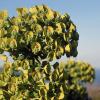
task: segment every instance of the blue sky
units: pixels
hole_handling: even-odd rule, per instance
[[[71,17],[72,21],[76,24],[78,32],[79,32],[80,36],[79,44],[78,48],[79,54],[76,59],[80,59],[86,61],[90,63],[96,68],[100,68],[100,50],[100,0],[0,0],[0,10],[4,10],[4,9],[8,10],[10,16],[16,16],[16,8],[21,7],[27,7],[29,8],[35,5],[45,4],[57,11],[63,13],[67,12]]]

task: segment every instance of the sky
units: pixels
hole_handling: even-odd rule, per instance
[[[15,16],[17,15],[16,10],[16,8],[23,7],[27,7],[29,8],[33,6],[38,5],[44,4],[49,6],[51,8],[63,14],[64,13],[68,13],[70,15],[71,19],[75,24],[77,26],[77,30],[78,30],[80,36],[78,48],[78,56],[75,58],[91,63],[94,67],[95,68],[99,68],[100,70],[100,0],[0,0],[0,10],[8,10],[10,16]],[[64,58],[63,59],[64,61]]]

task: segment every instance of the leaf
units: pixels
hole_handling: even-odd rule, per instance
[[[0,19],[0,24],[1,26],[4,22],[4,20],[2,19]]]
[[[26,8],[18,8],[16,9],[19,16],[22,16],[28,13],[28,9]]]
[[[39,86],[45,86],[43,80],[41,79],[35,83]]]
[[[50,97],[52,98],[49,100],[55,100],[54,97]]]
[[[46,91],[50,90],[49,89],[49,84],[45,84]]]
[[[54,43],[55,44],[55,48],[57,48],[58,44],[56,40]]]
[[[8,42],[7,41],[7,37],[3,38],[1,38],[0,41],[0,48],[4,50],[9,50],[7,48]]]
[[[37,16],[36,15],[32,15],[31,17],[32,21],[37,22]]]
[[[51,51],[48,56],[49,60],[51,61],[56,59],[56,52],[52,51]]]
[[[0,79],[0,87],[3,87],[7,85],[7,82],[1,81]]]
[[[21,23],[21,18],[19,17],[15,17],[11,19],[11,23],[14,25],[17,25]]]
[[[60,86],[60,91],[63,92],[63,88],[64,87]]]
[[[5,29],[1,28],[0,31],[0,38],[7,34],[7,31]]]
[[[59,73],[63,73],[64,68],[65,66],[63,62],[61,62],[59,66],[59,71],[58,69]]]
[[[5,55],[0,55],[0,60],[2,60],[6,62],[8,59],[9,58]]]
[[[41,87],[40,92],[41,96],[45,97],[45,96],[47,93],[46,89],[42,88]]]
[[[37,24],[35,26],[35,30],[38,34],[39,33],[43,30],[42,29],[41,25]]]
[[[1,100],[5,99],[3,98],[4,96],[3,95],[3,91],[4,90],[0,89],[0,100]]]
[[[59,76],[59,73],[57,69],[54,69],[54,70],[52,74],[52,79],[54,82],[58,80]]]
[[[60,92],[62,93],[59,93],[58,100],[63,100],[64,98],[64,92]]]
[[[70,18],[70,16],[66,13],[63,15],[61,15],[61,19],[62,19],[64,23],[68,21]]]
[[[72,32],[76,30],[76,27],[72,22],[69,29],[69,32]]]
[[[66,27],[65,23],[61,23],[63,22],[60,23],[63,30],[65,31]]]
[[[52,34],[53,34],[54,30],[53,31],[53,27],[49,26],[47,28],[47,33],[50,33],[47,35]]]
[[[28,78],[28,70],[23,70],[23,78],[26,82]]]
[[[0,89],[0,95],[3,95],[3,91],[4,90]]]
[[[7,72],[9,68],[11,68],[12,65],[11,62],[7,62],[4,64],[4,68]]]
[[[40,5],[36,6],[36,7],[38,11],[44,11],[43,5]]]
[[[69,43],[67,46],[66,44],[65,50],[66,52],[70,52],[71,50]]]
[[[59,67],[59,63],[57,61],[53,66],[54,69],[57,69]]]
[[[63,47],[59,46],[57,49],[57,53],[56,54],[58,57],[63,55],[64,54],[64,50]]]
[[[19,29],[20,31],[25,32],[27,31],[26,27],[20,26]]]
[[[29,69],[29,61],[25,59],[25,60],[22,61],[22,65],[24,70],[27,69],[25,70]]]
[[[60,23],[57,23],[56,26],[55,32],[59,33],[58,34],[62,33],[62,28]]]
[[[31,7],[29,10],[30,13],[37,13],[37,11],[36,7]]]
[[[32,43],[31,48],[33,53],[36,53],[40,51],[41,50],[41,46],[39,42],[34,42],[36,43]]]
[[[49,9],[46,11],[48,11],[45,16],[46,16],[46,19],[49,20],[53,19],[54,17],[53,11]]]
[[[17,47],[17,43],[16,39],[13,38],[8,41],[9,43],[10,48],[12,48],[12,49]]]
[[[75,86],[74,84],[69,87],[71,88],[69,89],[74,90]]]
[[[55,19],[59,19],[60,15],[60,13],[56,11],[54,11],[54,15]]]
[[[76,48],[72,53],[72,56],[75,57],[78,55],[78,52]]]
[[[0,11],[0,19],[4,19],[8,17],[8,13],[5,9],[4,11]]]
[[[10,28],[9,32],[13,35],[15,33],[18,33],[19,29],[20,28],[16,25],[14,25]],[[15,34],[15,35],[16,35],[17,34]]]
[[[77,41],[78,39],[79,41],[79,33],[75,31],[74,31],[72,35],[72,39]]]
[[[29,43],[30,39],[31,41],[34,35],[32,31],[27,32],[25,33],[25,37],[26,41],[28,41]]]
[[[48,69],[46,64],[44,67],[43,65],[43,68],[46,74],[47,72],[48,74]]]
[[[17,97],[16,96],[12,96],[11,95],[10,100],[16,100]],[[23,99],[18,99],[21,100]]]

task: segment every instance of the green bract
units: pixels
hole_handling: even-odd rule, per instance
[[[0,73],[0,100],[86,100],[87,95],[87,91],[83,84],[89,82],[93,82],[95,77],[95,73],[94,70],[91,65],[90,65],[86,63],[77,61],[69,60],[65,64],[63,63],[56,62],[53,64],[50,63],[53,61],[59,59],[64,55],[68,57],[76,57],[78,53],[77,50],[79,35],[74,24],[71,20],[68,14],[61,15],[61,14],[51,9],[45,5],[41,5],[39,6],[35,6],[29,9],[25,8],[17,8],[18,16],[14,17],[8,17],[8,15],[6,11],[0,11],[0,59],[4,61],[4,66],[1,72]],[[8,57],[2,53],[6,50],[14,60],[13,62],[9,62]]]

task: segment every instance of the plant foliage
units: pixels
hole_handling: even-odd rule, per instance
[[[39,6],[35,6],[29,9],[25,8],[17,8],[18,16],[14,17],[9,17],[7,11],[1,11],[0,14],[0,54],[1,52],[0,58],[5,61],[4,66],[2,71],[0,74],[0,100],[86,100],[87,95],[87,91],[84,85],[84,83],[93,82],[95,74],[94,70],[91,65],[86,63],[72,60],[68,60],[66,64],[62,63],[55,62],[52,66],[51,62],[57,59],[60,59],[64,54],[68,57],[72,56],[76,57],[78,53],[77,50],[79,35],[74,24],[71,20],[69,15],[67,13],[63,15],[51,9],[45,5],[41,5]],[[11,57],[13,58],[14,62],[9,62],[9,61],[6,55],[3,55],[4,50],[5,51],[9,52]]]

